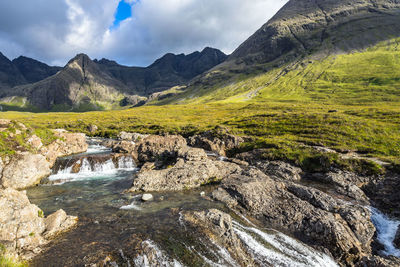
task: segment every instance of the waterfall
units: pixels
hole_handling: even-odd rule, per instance
[[[380,243],[384,245],[385,249],[383,253],[388,256],[393,256],[400,257],[400,249],[396,249],[393,243],[397,230],[400,225],[400,221],[398,220],[391,219],[377,209],[371,207],[371,211],[372,215],[371,218],[376,228],[377,232],[377,238]]]
[[[89,179],[110,178],[118,176],[121,172],[136,171],[136,166],[132,156],[122,156],[113,160],[112,155],[91,155],[81,154],[73,158],[61,159],[55,168],[52,175],[49,178],[50,181],[56,181],[60,182]]]

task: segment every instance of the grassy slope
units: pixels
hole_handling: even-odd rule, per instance
[[[213,128],[217,125],[228,126],[235,133],[253,136],[254,140],[248,147],[268,147],[272,156],[289,158],[295,161],[304,159],[304,152],[308,155],[313,154],[303,145],[322,145],[341,150],[354,150],[367,155],[398,162],[400,154],[400,52],[397,46],[398,39],[378,45],[366,51],[345,55],[330,56],[321,60],[311,59],[263,74],[256,77],[241,77],[241,81],[220,87],[197,88],[187,91],[172,100],[185,104],[162,106],[147,106],[129,110],[82,113],[35,114],[14,112],[2,113],[3,117],[21,120],[34,126],[61,127],[73,130],[86,131],[87,125],[94,123],[100,127],[99,133],[105,136],[114,136],[121,130],[158,133],[164,132],[188,134]]]

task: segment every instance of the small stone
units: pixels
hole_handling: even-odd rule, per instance
[[[203,190],[200,194],[200,196],[204,197],[206,194]]]
[[[150,201],[154,199],[152,194],[143,194],[141,199],[145,202]]]

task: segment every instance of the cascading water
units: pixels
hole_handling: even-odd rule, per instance
[[[371,218],[376,228],[377,232],[377,238],[379,242],[383,245],[385,249],[383,253],[388,256],[393,256],[400,257],[400,249],[395,248],[394,244],[393,244],[397,230],[400,225],[400,221],[398,220],[391,219],[377,209],[371,207],[371,211],[372,215]]]
[[[214,209],[229,212],[223,204],[200,196],[200,192],[204,191],[210,195],[216,186],[203,187],[197,190],[166,193],[153,193],[154,201],[142,203],[140,195],[133,196],[122,193],[131,187],[136,168],[133,158],[129,156],[112,155],[111,152],[104,152],[104,148],[99,147],[99,150],[60,159],[55,166],[49,185],[35,187],[28,190],[29,199],[49,214],[59,209],[63,209],[69,214],[79,216],[79,226],[64,236],[32,262],[32,266],[85,266],[85,259],[93,259],[89,263],[102,262],[107,255],[114,255],[115,262],[124,266],[154,266],[154,260],[161,266],[240,266],[228,248],[218,244],[212,240],[206,240],[186,226],[180,211],[192,211]],[[263,232],[244,219],[234,223],[234,231],[247,251],[259,265],[286,266],[337,266],[329,257],[312,249],[297,241],[277,232],[269,231]],[[143,244],[142,249],[145,253],[134,254],[138,244]]]

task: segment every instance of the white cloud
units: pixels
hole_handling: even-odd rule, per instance
[[[133,65],[146,65],[167,52],[180,53],[188,53],[209,46],[218,48],[230,54],[238,45],[246,39],[271,17],[288,0],[153,0],[124,0],[133,4],[133,17],[122,22],[118,29],[109,30],[114,20],[114,15],[118,4],[118,0],[44,0],[36,1],[14,0],[0,2],[0,51],[11,58],[23,54],[50,63],[64,64],[77,53],[86,53],[93,57],[114,59],[121,63]]]

